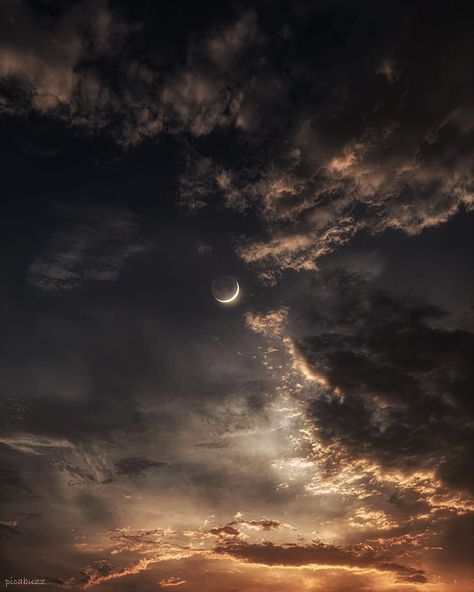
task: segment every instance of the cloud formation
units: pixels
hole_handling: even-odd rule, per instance
[[[137,476],[143,476],[148,471],[154,469],[158,469],[167,465],[164,462],[140,457],[128,457],[118,460],[115,464],[116,472],[120,475],[124,475],[132,477]]]
[[[137,216],[127,208],[116,206],[93,205],[88,207],[84,206],[70,206],[58,205],[55,213],[62,219],[59,228],[53,233],[43,251],[31,264],[27,273],[27,281],[38,288],[51,291],[78,288],[87,281],[115,281],[129,260],[150,250],[151,245],[140,238]]]
[[[318,268],[318,260],[363,232],[377,234],[391,229],[414,235],[445,222],[460,210],[471,210],[473,201],[473,181],[470,158],[474,127],[463,63],[469,43],[457,16],[444,23],[444,35],[450,39],[451,52],[447,58],[429,27],[420,27],[426,18],[435,25],[441,15],[435,10],[409,9],[400,25],[395,4],[390,4],[379,13],[358,15],[360,29],[356,33],[348,29],[346,42],[352,52],[335,51],[329,56],[321,46],[319,60],[312,62],[304,58],[305,41],[293,34],[291,23],[279,35],[267,36],[263,30],[254,72],[242,84],[234,105],[235,125],[241,132],[239,167],[226,165],[220,155],[208,155],[199,161],[191,160],[182,185],[182,198],[189,207],[196,208],[220,199],[229,207],[251,208],[258,213],[267,231],[267,237],[240,242],[236,250],[244,261],[258,265],[263,279],[271,280],[285,269],[305,270]],[[370,47],[358,40],[378,16],[380,35]],[[441,78],[457,92],[448,94],[435,82]],[[301,18],[309,18],[306,10],[303,15],[295,15],[294,29],[302,26]],[[284,52],[290,42],[302,51]],[[399,27],[418,31],[418,35],[410,35]],[[315,21],[321,17],[315,7]]]
[[[463,5],[454,10],[422,0],[411,4],[295,0],[277,3],[76,1],[5,1],[0,8],[0,117],[6,140],[2,181],[7,199],[2,215],[1,301],[3,314],[0,372],[1,550],[6,576],[42,569],[51,587],[154,591],[158,589],[264,592],[396,590],[466,591],[472,588],[471,558],[465,543],[472,529],[472,332],[468,330],[472,289],[468,236],[473,190],[472,166],[473,124],[471,70],[472,34]],[[219,307],[210,294],[212,279],[224,273],[238,277],[242,297],[235,307]]]
[[[311,319],[306,328],[312,327],[313,334],[302,336],[297,340],[297,349],[309,367],[322,379],[320,383],[324,392],[313,400],[309,413],[317,429],[318,436],[325,444],[337,444],[354,456],[379,463],[387,470],[433,470],[448,486],[474,491],[470,472],[466,470],[471,455],[472,425],[468,402],[472,375],[470,359],[474,344],[474,336],[466,331],[437,329],[435,322],[442,316],[441,311],[422,303],[400,301],[386,293],[374,289],[359,279],[343,273],[323,275],[319,283],[327,292],[310,313]]]
[[[64,8],[53,24],[46,16],[38,19],[26,2],[5,4],[0,69],[2,111],[10,114],[31,109],[88,130],[108,129],[121,144],[130,146],[168,132],[186,145],[188,167],[180,182],[181,202],[194,211],[219,199],[227,208],[250,209],[260,217],[268,235],[265,239],[250,237],[236,247],[244,261],[261,267],[261,277],[271,282],[284,269],[316,269],[319,259],[362,232],[379,233],[391,228],[412,235],[444,222],[461,210],[473,208],[473,183],[470,154],[474,130],[469,81],[463,57],[470,52],[470,39],[462,13],[445,15],[424,3],[409,8],[399,20],[397,2],[358,14],[359,29],[351,29],[353,9],[342,3],[309,11],[293,7],[279,30],[254,10],[235,12],[217,27],[212,26],[185,40],[184,63],[175,62],[164,72],[154,54],[167,49],[159,46],[148,55],[133,55],[130,50],[143,23],[126,22],[105,2]],[[315,61],[307,59],[308,36],[297,34],[312,22],[319,28],[321,19],[337,22],[346,44],[329,53],[323,42],[329,33],[321,27]],[[234,135],[240,162],[209,149],[196,156],[196,146],[188,140],[220,133]],[[441,18],[450,52],[446,55],[434,32]],[[370,32],[376,19],[379,30],[375,40]],[[28,37],[17,34],[19,22]]]
[[[276,545],[270,542],[257,544],[242,541],[236,542],[232,540],[223,545],[216,548],[214,552],[230,555],[241,560],[268,565],[296,567],[306,565],[336,566],[342,568],[376,569],[382,571],[395,572],[402,582],[424,583],[427,581],[423,571],[408,567],[388,561],[384,558],[371,553],[359,553],[342,549],[336,546],[317,543],[310,545]]]

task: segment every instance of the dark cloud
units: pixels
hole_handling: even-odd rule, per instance
[[[140,27],[135,23],[125,23],[106,1],[95,3],[82,2],[73,7],[56,5],[55,10],[45,5],[33,7],[30,3],[9,1],[3,4],[1,16],[2,57],[0,61],[0,112],[16,115],[26,113],[31,110],[86,131],[108,130],[124,145],[133,144],[160,131],[162,124],[161,114],[152,101],[155,75],[144,65],[122,55],[127,64],[126,69],[120,68],[124,85],[115,86],[113,82],[124,40]]]
[[[4,49],[0,72],[5,89],[2,100],[6,113],[17,110],[11,97],[23,90],[24,104],[37,111],[89,129],[107,128],[126,146],[169,131],[182,139],[219,133],[234,134],[238,148],[238,163],[228,150],[203,149],[199,158],[190,143],[187,171],[180,181],[182,203],[196,210],[220,197],[226,206],[240,210],[252,208],[268,229],[268,237],[239,244],[238,251],[245,262],[263,266],[262,277],[271,278],[285,268],[314,269],[318,259],[364,230],[375,233],[394,228],[411,235],[444,222],[461,209],[472,207],[472,181],[470,158],[474,127],[470,96],[472,76],[463,59],[472,49],[472,40],[462,10],[448,13],[425,2],[405,7],[402,17],[399,3],[389,2],[381,6],[356,8],[343,1],[301,12],[290,5],[275,12],[272,19],[253,9],[235,12],[219,23],[184,38],[184,59],[171,61],[166,71],[155,55],[166,47],[150,45],[147,53],[131,54],[143,23],[127,23],[106,2],[61,10],[57,21],[35,15],[27,3],[6,4]],[[16,33],[15,24],[22,22],[31,35],[26,39]],[[435,33],[442,24],[441,40]]]
[[[259,529],[265,530],[278,529],[285,525],[279,521],[266,519],[256,520],[248,520],[241,518],[235,520],[235,524],[240,524],[246,526],[253,527]]]
[[[299,339],[298,349],[310,366],[328,382],[328,390],[311,403],[310,415],[318,430],[319,437],[327,444],[337,443],[353,456],[378,461],[388,470],[435,470],[439,478],[453,488],[473,488],[472,478],[468,469],[472,451],[472,409],[470,399],[470,386],[472,379],[471,361],[474,343],[473,335],[465,331],[436,328],[436,322],[443,313],[426,304],[397,299],[387,293],[372,288],[360,279],[336,272],[321,280],[323,299],[314,306],[306,328],[311,326],[314,333]]]
[[[101,281],[115,281],[130,258],[150,250],[151,246],[140,238],[137,216],[126,207],[93,205],[89,207],[60,206],[56,207],[56,214],[62,218],[59,229],[54,232],[44,250],[28,268],[27,280],[33,285],[46,290],[73,289],[79,287],[88,280]]]
[[[1,277],[0,424],[2,571],[35,576],[39,565],[48,581],[74,590],[103,586],[119,591],[175,586],[183,590],[347,590],[439,587],[469,589],[468,539],[472,528],[472,369],[470,224],[473,192],[472,165],[473,126],[470,18],[465,4],[452,9],[438,3],[320,1],[202,2],[8,0],[0,6],[0,118],[7,148],[2,156]],[[241,285],[241,298],[233,307],[219,306],[209,292],[214,277],[233,274]]]
[[[229,443],[224,441],[217,441],[213,442],[200,442],[195,444],[196,447],[200,448],[211,449],[227,448],[229,445]]]
[[[398,576],[397,582],[405,584],[423,584],[427,582],[428,581],[426,577],[426,576],[421,573],[416,573],[418,574]]]
[[[80,511],[82,520],[84,524],[99,525],[107,526],[114,523],[116,508],[110,504],[110,500],[87,491],[82,491],[76,495],[74,499],[76,508]]]
[[[125,475],[133,477],[136,476],[142,476],[147,472],[153,469],[157,469],[165,467],[166,463],[157,460],[153,460],[141,457],[128,457],[118,460],[115,464],[116,472],[120,475]]]
[[[232,537],[236,536],[240,536],[240,531],[232,526],[230,525],[224,525],[224,526],[216,528],[211,529],[209,532],[214,535],[221,537],[227,537],[232,536]]]
[[[254,544],[243,541],[230,540],[225,545],[215,547],[215,552],[219,554],[225,554],[254,563],[262,563],[268,565],[283,566],[321,565],[354,568],[370,568],[390,572],[394,572],[402,578],[411,577],[417,577],[420,582],[425,582],[426,578],[423,571],[391,562],[374,554],[360,553],[343,549],[337,546],[320,544],[304,545],[278,545],[271,543],[264,543]],[[411,579],[412,583],[418,581]]]
[[[469,164],[472,141],[472,117],[464,56],[469,52],[470,40],[459,13],[448,16],[423,3],[405,9],[401,19],[398,4],[391,2],[364,12],[354,11],[344,2],[294,16],[277,32],[263,17],[259,21],[263,40],[251,75],[242,82],[234,104],[235,124],[242,137],[238,167],[217,154],[190,160],[181,188],[183,201],[193,209],[213,202],[218,195],[229,207],[256,209],[268,231],[268,237],[241,243],[237,250],[245,262],[259,264],[264,278],[271,278],[283,269],[315,269],[320,258],[364,231],[379,233],[391,228],[413,235],[444,222],[461,209],[472,207],[472,177]],[[434,33],[443,20],[443,41],[451,46],[448,56]],[[450,94],[437,82],[441,79],[458,90]],[[313,35],[301,37],[301,29],[313,31]],[[353,18],[357,19],[358,27],[352,28]]]
[[[16,521],[8,521],[2,520],[4,521],[0,521],[0,537],[4,536],[9,537],[13,535],[17,535],[19,532],[16,527],[17,524]]]
[[[20,494],[31,496],[32,492],[30,487],[18,470],[11,466],[9,466],[5,460],[2,460],[2,467],[0,471],[0,481],[2,484],[2,494],[5,500],[10,499],[15,499]]]
[[[209,530],[210,534],[223,538],[228,537],[240,537],[242,533],[236,526],[242,526],[252,530],[263,531],[267,531],[278,530],[289,526],[281,521],[263,518],[258,520],[252,519],[246,519],[241,513],[237,513],[234,517],[233,520],[222,526],[213,528]]]

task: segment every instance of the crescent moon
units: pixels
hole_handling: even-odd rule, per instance
[[[240,287],[238,282],[235,279],[236,285],[236,290],[235,292],[230,298],[226,299],[222,299],[216,298],[217,301],[221,303],[229,303],[235,301],[238,296],[240,291]]]

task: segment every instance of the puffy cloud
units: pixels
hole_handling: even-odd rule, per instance
[[[412,235],[444,222],[461,209],[472,208],[473,185],[470,158],[474,127],[464,66],[468,33],[460,15],[443,16],[431,8],[426,15],[413,6],[405,15],[405,26],[419,31],[419,35],[406,35],[398,20],[398,4],[358,14],[360,31],[355,32],[339,13],[329,10],[327,17],[340,24],[352,49],[350,57],[340,48],[331,53],[322,48],[317,61],[307,59],[306,36],[296,37],[297,30],[320,17],[319,11],[292,14],[292,19],[276,34],[255,11],[244,11],[185,40],[184,63],[172,62],[165,72],[153,56],[131,54],[125,41],[136,33],[138,25],[122,21],[105,2],[95,6],[86,4],[62,10],[58,20],[35,19],[27,3],[6,3],[0,79],[4,87],[0,104],[6,113],[31,108],[87,129],[108,129],[123,145],[134,145],[165,130],[181,137],[202,137],[219,130],[235,137],[239,158],[225,159],[211,151],[197,158],[191,141],[186,172],[180,182],[181,201],[194,210],[220,197],[226,206],[243,210],[250,208],[261,217],[269,236],[242,243],[237,250],[245,262],[260,265],[263,279],[272,280],[282,269],[315,269],[319,259],[362,231],[377,233],[393,228]],[[383,33],[370,44],[360,42],[358,35],[368,31],[375,16]],[[441,17],[450,51],[446,56],[432,33]],[[28,42],[16,33],[19,22],[29,34]],[[427,18],[434,26],[420,29],[420,20]]]
[[[30,110],[91,132],[106,128],[123,145],[132,145],[148,137],[158,135],[162,126],[162,115],[153,99],[156,83],[154,73],[143,64],[122,55],[125,63],[120,66],[120,75],[123,82],[117,89],[109,78],[111,63],[117,60],[126,37],[138,29],[136,24],[123,22],[111,9],[106,1],[95,3],[80,3],[72,7],[61,7],[56,18],[33,8],[23,1],[2,3],[0,55],[0,111],[9,114],[25,113]]]
[[[259,266],[263,279],[272,281],[284,269],[304,270],[317,268],[320,259],[362,232],[375,234],[396,229],[411,236],[445,222],[459,211],[472,209],[474,183],[470,163],[473,138],[472,113],[464,68],[468,32],[456,16],[444,25],[444,34],[450,45],[450,55],[446,56],[428,28],[415,37],[405,35],[395,17],[398,7],[392,4],[377,17],[383,34],[370,46],[362,42],[350,27],[345,31],[352,48],[350,58],[345,51],[324,52],[323,48],[315,63],[304,57],[305,41],[295,37],[291,25],[284,34],[268,36],[262,27],[260,53],[266,58],[256,59],[252,75],[241,80],[232,104],[239,152],[238,164],[217,153],[205,155],[206,166],[199,171],[199,205],[213,204],[218,196],[228,207],[251,208],[263,221],[266,237],[251,237],[238,245],[237,251],[244,261]],[[426,15],[413,8],[405,14],[407,25],[417,29]],[[358,14],[361,31],[370,29],[374,14]],[[457,90],[450,94],[436,82],[442,78]],[[225,172],[226,183],[218,185],[214,178],[222,168]],[[435,24],[442,14],[430,10],[429,20]],[[289,39],[298,50],[286,51]],[[195,175],[193,162],[185,175]],[[332,18],[345,30],[335,13]],[[429,55],[425,50],[428,46],[434,49]],[[296,21],[295,30],[303,23]]]
[[[191,132],[195,136],[207,135],[217,128],[231,124],[233,118],[230,107],[243,73],[234,80],[227,80],[229,73],[242,67],[248,48],[254,44],[257,37],[256,15],[253,11],[245,12],[223,26],[202,33],[198,40],[189,40],[185,66],[176,64],[163,74],[160,58],[155,58],[149,48],[148,55],[141,56],[129,51],[128,45],[144,23],[125,22],[106,0],[95,4],[84,2],[72,7],[62,6],[54,19],[39,9],[35,12],[26,1],[8,2],[2,6],[2,33],[0,65],[0,113],[17,114],[33,110],[43,115],[55,118],[89,132],[105,129],[123,146],[134,146],[145,139],[159,136],[165,122],[168,130]],[[159,48],[164,54],[167,48]]]

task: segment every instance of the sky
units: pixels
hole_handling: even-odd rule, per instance
[[[474,133],[472,16],[468,2],[303,0],[134,2],[114,1],[3,0],[0,5],[0,130],[2,134],[0,244],[0,584],[20,590],[234,592],[464,592],[474,589],[472,551],[474,517],[472,372],[473,346],[473,157]],[[212,296],[211,283],[221,275],[234,277],[241,289],[235,302],[220,303]],[[38,584],[13,584],[24,577]]]

